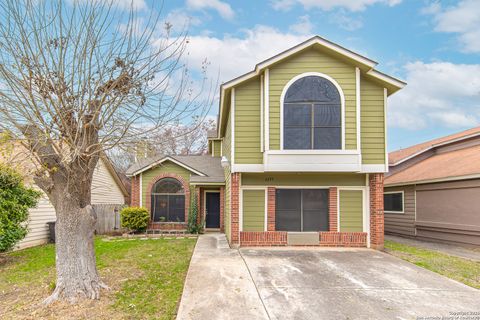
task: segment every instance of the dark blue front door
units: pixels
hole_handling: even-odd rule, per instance
[[[219,228],[220,226],[220,193],[218,192],[207,192],[205,202],[206,200],[206,228]]]

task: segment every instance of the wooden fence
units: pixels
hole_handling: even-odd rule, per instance
[[[120,211],[125,205],[105,204],[97,204],[92,206],[95,211],[97,216],[96,230],[96,234],[106,234],[113,233],[121,231],[120,222]]]

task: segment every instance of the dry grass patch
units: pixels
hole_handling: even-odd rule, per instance
[[[23,250],[8,254],[5,261],[0,265],[0,315],[6,319],[171,319],[175,318],[178,303],[180,299],[187,270],[196,240],[195,238],[164,239],[118,239],[110,240],[97,238],[95,242],[98,268],[101,276],[110,289],[102,291],[102,298],[98,301],[83,301],[75,306],[65,303],[55,303],[47,307],[38,306],[54,290],[55,272],[55,258],[54,245],[47,245]]]

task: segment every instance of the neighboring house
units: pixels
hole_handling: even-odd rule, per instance
[[[390,172],[385,179],[385,232],[389,234],[443,241],[480,245],[480,126],[472,129],[416,145],[390,153],[389,157],[390,167]]]
[[[220,88],[220,105],[216,132],[208,134],[210,156],[163,156],[144,160],[128,170],[127,175],[132,176],[132,204],[146,206],[152,214],[151,228],[185,228],[192,191],[196,194],[207,228],[220,226],[232,246],[277,245],[368,246],[379,248],[383,247],[383,175],[388,169],[386,150],[386,109],[387,97],[402,88],[406,84],[375,70],[376,62],[317,36],[256,65],[253,71],[225,83]]]
[[[94,208],[100,210],[106,214],[111,213],[105,211],[110,209],[112,215],[114,208],[125,204],[125,198],[129,195],[113,166],[106,156],[102,156],[98,162],[93,175],[91,201]],[[46,222],[56,221],[56,214],[53,206],[45,194],[40,199],[36,208],[30,208],[28,226],[29,232],[25,238],[17,244],[16,249],[21,249],[46,243],[49,238],[49,230]],[[33,166],[27,153],[20,151],[21,149],[17,147],[4,153],[0,153],[0,162],[4,161],[12,164],[13,166],[22,171],[25,176],[27,184],[33,184]]]

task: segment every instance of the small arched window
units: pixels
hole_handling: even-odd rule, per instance
[[[320,76],[305,76],[295,81],[288,88],[284,96],[283,103],[283,149],[312,149],[316,150],[321,149],[342,149],[341,106],[341,96],[336,86],[329,80]]]
[[[185,222],[185,192],[181,183],[177,180],[173,178],[163,178],[155,183],[152,187],[151,194],[151,198],[152,218],[154,222]]]

